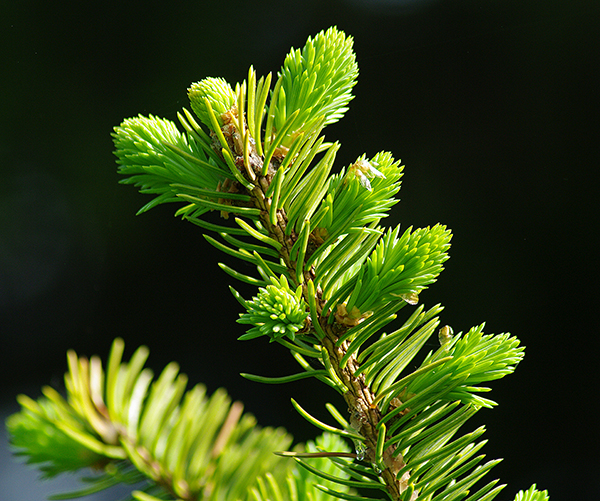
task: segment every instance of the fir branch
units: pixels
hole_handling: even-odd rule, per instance
[[[495,403],[476,394],[488,389],[474,385],[510,374],[524,355],[516,339],[507,335],[483,336],[481,327],[453,337],[447,325],[439,331],[440,349],[427,355],[420,368],[406,374],[406,368],[439,326],[440,305],[425,312],[420,306],[400,329],[371,341],[402,307],[418,303],[418,294],[436,280],[448,258],[451,235],[444,225],[400,231],[400,226],[386,230],[378,225],[396,201],[403,169],[388,153],[380,153],[369,159],[364,155],[338,174],[330,174],[339,144],[326,144],[320,134],[324,126],[340,118],[345,112],[357,74],[351,39],[334,28],[309,39],[303,50],[292,50],[286,58],[266,109],[266,91],[271,76],[257,81],[252,67],[246,80],[233,89],[221,79],[208,79],[191,87],[192,108],[209,129],[211,144],[188,116],[186,129],[205,152],[210,146],[218,158],[208,154],[203,161],[235,177],[223,177],[215,191],[227,191],[217,202],[214,188],[192,189],[180,182],[169,184],[170,189],[188,190],[175,196],[193,203],[182,214],[208,230],[215,227],[199,219],[207,208],[236,213],[239,227],[264,246],[247,243],[222,232],[222,237],[240,250],[232,249],[207,236],[208,241],[227,253],[254,263],[267,285],[249,302],[232,289],[245,310],[238,322],[251,325],[242,341],[264,336],[288,346],[306,373],[280,378],[245,377],[271,382],[285,382],[314,375],[343,394],[349,409],[352,432],[361,438],[357,442],[391,499],[410,500],[442,491],[452,498],[459,487],[464,490],[496,463],[492,462],[482,467],[462,465],[483,429],[451,441],[461,425],[480,408]],[[470,499],[491,499],[500,489],[490,487]],[[251,284],[260,281],[225,268],[229,274]],[[305,417],[322,429],[331,429],[294,404]],[[313,370],[302,356],[314,357],[324,370]],[[151,189],[172,202],[173,193],[157,187]],[[263,145],[261,141],[262,117],[266,116]],[[253,220],[255,227],[242,220],[244,216]],[[465,476],[456,483],[457,469]],[[318,153],[325,154],[311,167]],[[147,178],[132,178],[141,185]]]
[[[260,280],[221,265],[230,276],[261,287],[250,301],[231,288],[244,310],[238,321],[250,326],[242,341],[264,336],[287,347],[305,372],[279,378],[245,377],[271,383],[288,382],[313,376],[341,393],[349,410],[348,420],[330,406],[330,412],[342,429],[317,420],[293,400],[294,407],[316,427],[355,441],[356,452],[331,457],[341,446],[329,440],[311,458],[332,463],[311,465],[304,455],[290,453],[318,484],[307,491],[308,477],[288,477],[284,487],[276,475],[241,462],[238,452],[226,446],[254,427],[239,417],[241,410],[214,395],[214,406],[192,390],[182,401],[186,381],[171,364],[150,388],[150,374],[142,368],[147,352],[139,350],[129,364],[121,365],[122,346],[117,342],[109,361],[105,395],[100,362],[69,355],[68,404],[53,394],[39,404],[22,399],[28,411],[14,421],[14,431],[33,460],[44,461],[46,452],[35,448],[21,426],[33,420],[39,430],[43,424],[55,423],[61,441],[92,452],[84,463],[94,465],[126,458],[157,485],[186,500],[222,489],[242,499],[249,488],[254,499],[317,499],[325,493],[344,499],[365,499],[351,489],[357,487],[384,492],[394,501],[466,499],[470,501],[490,501],[504,488],[493,480],[473,495],[468,490],[498,462],[480,464],[483,427],[458,437],[459,430],[479,409],[496,404],[478,394],[490,390],[478,385],[510,374],[524,356],[518,340],[507,334],[483,335],[483,325],[453,336],[449,325],[438,330],[439,348],[426,355],[420,367],[408,369],[438,328],[441,306],[416,309],[400,329],[388,334],[380,332],[401,310],[418,304],[420,292],[436,281],[448,256],[451,233],[444,225],[399,231],[379,225],[396,201],[403,169],[386,151],[369,158],[364,155],[337,174],[332,171],[339,144],[325,142],[322,128],[344,116],[358,72],[350,37],[333,27],[288,54],[269,98],[271,74],[259,79],[251,66],[247,79],[233,87],[222,79],[207,78],[189,87],[191,106],[203,126],[185,109],[179,116],[184,134],[171,122],[150,116],[125,120],[113,133],[120,172],[143,193],[156,195],[140,212],[165,202],[186,201],[176,213],[206,230],[219,232],[225,244],[206,234],[207,241],[226,253],[256,265]],[[204,220],[207,213],[216,210],[225,218],[234,213],[237,226],[229,227]],[[50,460],[49,475],[75,466],[58,457]],[[517,501],[542,501],[547,499],[533,487]],[[207,405],[210,422],[202,421],[202,437],[195,415]],[[141,501],[155,500],[156,491],[134,494]],[[211,462],[229,450],[233,456],[231,462]],[[321,368],[315,370],[305,357],[313,358]],[[173,448],[165,447],[167,436],[176,441]],[[247,453],[250,446],[245,440],[239,445]],[[339,468],[335,475],[327,465]]]
[[[515,337],[482,335],[482,327],[453,337],[448,325],[439,330],[440,349],[428,355],[418,369],[406,375],[405,371],[411,361],[435,332],[441,307],[437,306],[425,313],[420,307],[399,330],[367,343],[403,306],[417,304],[419,292],[435,281],[448,257],[450,233],[443,225],[400,232],[400,227],[385,232],[378,224],[394,203],[403,169],[387,152],[368,159],[364,156],[338,174],[330,174],[339,144],[325,144],[319,136],[323,126],[343,116],[357,72],[350,40],[333,28],[308,41],[304,49],[290,52],[273,90],[266,118],[264,145],[260,143],[267,79],[257,81],[253,69],[235,91],[221,80],[209,79],[192,87],[192,107],[210,130],[211,146],[240,185],[230,184],[228,192],[237,197],[223,197],[236,215],[253,218],[256,229],[238,217],[236,221],[249,237],[267,244],[269,249],[237,240],[222,231],[223,239],[240,247],[238,252],[206,237],[223,251],[254,263],[267,284],[251,302],[236,296],[246,310],[238,321],[252,326],[241,340],[265,336],[290,348],[306,373],[279,378],[246,377],[267,382],[284,382],[314,376],[337,389],[344,396],[350,412],[350,425],[360,438],[358,444],[392,499],[410,500],[440,492],[451,498],[458,489],[465,490],[496,463],[478,467],[476,459],[463,466],[483,429],[450,441],[463,423],[481,407],[495,403],[476,394],[489,389],[473,385],[510,374],[524,355]],[[224,202],[215,202],[209,187],[196,191],[202,198],[187,191],[176,195],[194,203],[184,214],[200,222],[202,207],[229,212]],[[490,484],[470,499],[491,499],[501,489]],[[325,370],[313,370],[301,356],[312,356],[322,364]],[[322,429],[334,430],[295,405],[306,418]],[[227,273],[248,283],[260,282],[226,268]],[[311,169],[310,164],[319,152],[326,152]],[[164,188],[160,195],[170,202],[173,198]],[[206,136],[198,132],[193,138],[201,138],[207,150]],[[183,188],[182,183],[172,183],[171,188]],[[279,263],[265,259],[279,257]],[[353,496],[336,492],[339,497]]]
[[[257,477],[268,473],[283,481],[291,468],[273,455],[271,451],[289,447],[292,438],[281,429],[258,428],[253,417],[242,412],[243,406],[238,402],[232,403],[224,390],[219,390],[209,397],[204,387],[199,385],[186,392],[187,378],[178,372],[177,364],[169,364],[157,380],[152,381],[152,373],[143,367],[148,354],[146,347],[139,348],[128,363],[122,362],[123,342],[118,338],[114,343],[105,373],[98,358],[79,357],[71,350],[68,355],[69,370],[65,377],[67,399],[48,387],[44,391],[45,395],[36,402],[22,395],[18,398],[24,410],[8,418],[7,425],[13,446],[32,463],[39,464],[46,477],[91,466],[101,472],[88,487],[79,492],[62,495],[54,499],[66,499],[102,490],[118,483],[136,483],[143,479],[149,481],[143,493],[136,494],[138,499],[165,499],[165,495],[183,500],[196,501],[200,499],[244,500]]]

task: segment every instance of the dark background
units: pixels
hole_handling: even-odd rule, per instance
[[[481,411],[468,426],[487,424],[487,458],[506,458],[489,476],[510,484],[497,499],[508,500],[535,482],[555,499],[599,499],[598,476],[598,325],[596,320],[598,271],[598,94],[600,50],[598,3],[518,0],[490,1],[340,1],[147,3],[3,2],[0,11],[2,77],[0,81],[0,388],[3,417],[17,410],[14,397],[21,391],[37,397],[41,384],[61,385],[66,349],[106,357],[114,336],[125,338],[127,356],[142,342],[151,348],[149,364],[156,372],[175,359],[193,383],[204,382],[211,391],[222,385],[265,425],[284,426],[300,441],[316,434],[290,406],[291,395],[316,415],[326,418],[324,402],[341,403],[324,386],[304,382],[283,386],[263,386],[241,379],[239,371],[278,376],[297,371],[287,351],[261,340],[236,342],[244,327],[234,323],[240,308],[227,290],[228,279],[215,262],[233,263],[206,243],[197,227],[173,218],[174,206],[163,206],[137,218],[134,213],[149,199],[118,183],[110,132],[123,118],[143,113],[174,119],[187,102],[186,87],[206,76],[223,76],[232,83],[243,80],[251,63],[259,75],[278,70],[291,46],[302,47],[307,37],[334,24],[354,37],[360,74],[347,117],[326,130],[328,139],[342,141],[337,166],[347,165],[361,154],[389,150],[406,165],[400,202],[393,211],[389,224],[424,226],[442,222],[454,230],[452,256],[438,282],[420,297],[426,305],[445,304],[442,321],[460,332],[486,320],[488,333],[511,332],[527,347],[526,357],[514,375],[492,384],[497,409]],[[0,499],[37,500],[57,488],[32,483],[33,473],[9,460],[5,438],[1,439]],[[254,291],[238,287],[247,297]]]

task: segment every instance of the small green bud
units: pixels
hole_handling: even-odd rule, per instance
[[[229,83],[222,78],[209,77],[191,85],[188,91],[188,95],[192,109],[203,123],[210,128],[212,127],[205,99],[207,99],[219,122],[223,125],[220,116],[235,107],[236,99],[235,93]]]
[[[416,292],[408,292],[410,293],[405,293],[397,295],[398,294],[391,293],[392,296],[400,297],[402,299],[407,303],[411,305],[415,305],[418,304],[419,298],[418,293]]]
[[[269,336],[272,341],[286,336],[292,340],[296,339],[295,334],[303,328],[308,314],[302,298],[302,290],[300,285],[293,293],[284,275],[280,280],[272,279],[272,284],[260,289],[258,294],[250,301],[246,301],[247,312],[240,315],[239,323],[253,325],[251,329],[238,339],[244,340],[251,339],[265,335]]]
[[[374,167],[373,164],[365,159],[360,159],[349,167],[347,176],[351,177],[353,176],[359,179],[361,186],[369,191],[373,191],[369,179],[376,177],[385,179],[385,175]]]
[[[443,347],[448,352],[450,347],[449,345],[453,338],[453,329],[448,325],[446,325],[440,329],[438,333],[438,339],[440,343],[441,347]]]

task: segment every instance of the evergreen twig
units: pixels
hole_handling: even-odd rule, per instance
[[[285,439],[276,431],[260,432],[241,417],[241,409],[224,401],[208,404],[192,390],[184,396],[185,380],[169,365],[149,390],[150,375],[142,369],[145,351],[139,351],[127,365],[120,364],[121,344],[117,342],[108,365],[105,388],[100,362],[69,356],[68,403],[51,390],[37,403],[22,397],[23,411],[8,421],[14,443],[51,475],[89,465],[104,468],[105,480],[134,478],[121,463],[152,480],[150,489],[133,495],[143,501],[163,498],[164,491],[183,499],[314,500],[326,495],[344,499],[379,499],[383,494],[393,501],[490,501],[505,487],[492,480],[472,493],[471,489],[498,461],[482,463],[483,427],[459,436],[460,429],[479,409],[497,404],[479,394],[490,390],[480,384],[511,374],[525,353],[514,336],[484,334],[482,325],[454,335],[450,326],[440,327],[440,304],[426,310],[419,302],[419,293],[436,281],[448,256],[451,232],[442,224],[416,229],[386,228],[380,224],[397,200],[403,168],[388,152],[362,157],[336,174],[333,167],[340,144],[325,142],[322,128],[340,119],[346,111],[358,73],[351,37],[332,27],[288,54],[269,97],[271,75],[259,78],[251,67],[247,79],[234,87],[222,79],[207,78],[189,87],[191,106],[201,124],[186,109],[179,117],[184,133],[168,120],[141,116],[125,120],[113,133],[122,181],[156,197],[139,212],[167,202],[187,203],[175,213],[222,238],[205,235],[209,243],[229,254],[256,266],[257,277],[220,265],[232,277],[259,287],[256,296],[247,300],[231,288],[244,310],[237,322],[250,326],[241,341],[264,337],[287,347],[304,372],[278,377],[243,375],[256,382],[281,383],[314,377],[341,393],[348,408],[348,417],[329,404],[328,409],[341,428],[321,422],[293,400],[293,405],[307,420],[329,433],[303,451],[281,451]],[[34,445],[33,439],[48,425],[55,433],[57,453]],[[439,343],[414,370],[411,362],[437,332]],[[413,310],[400,328],[390,333],[381,332],[405,308]],[[533,488],[517,496],[516,501],[546,501],[548,495]],[[206,220],[208,213],[217,210],[225,220],[232,214],[235,226]],[[211,424],[211,433],[200,435],[199,414]],[[67,442],[82,456],[76,460],[59,447]],[[354,441],[355,453],[346,450],[340,436]],[[296,461],[263,456],[267,449]],[[229,452],[233,458],[227,467],[219,458]],[[272,442],[258,444],[259,434]]]

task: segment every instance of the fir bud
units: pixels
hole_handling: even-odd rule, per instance
[[[192,109],[203,123],[210,128],[212,128],[208,110],[205,99],[207,99],[220,124],[223,125],[220,116],[225,113],[234,108],[236,100],[235,94],[231,86],[225,79],[221,78],[208,77],[191,85],[188,91],[188,95]]]
[[[358,178],[361,186],[369,191],[372,191],[372,187],[369,180],[376,177],[385,179],[385,175],[374,167],[370,162],[365,159],[360,159],[348,168],[348,176]]]
[[[269,336],[272,341],[286,336],[292,340],[296,339],[295,334],[303,328],[308,315],[302,297],[302,287],[298,287],[295,292],[291,290],[286,278],[282,275],[280,281],[273,279],[271,284],[259,289],[259,293],[250,301],[244,302],[247,312],[240,315],[239,323],[253,325],[251,329],[238,339],[244,340],[251,339],[265,335]]]
[[[452,342],[453,336],[453,329],[448,325],[446,325],[440,329],[438,333],[438,339],[442,348],[449,352],[450,344],[451,340]]]

